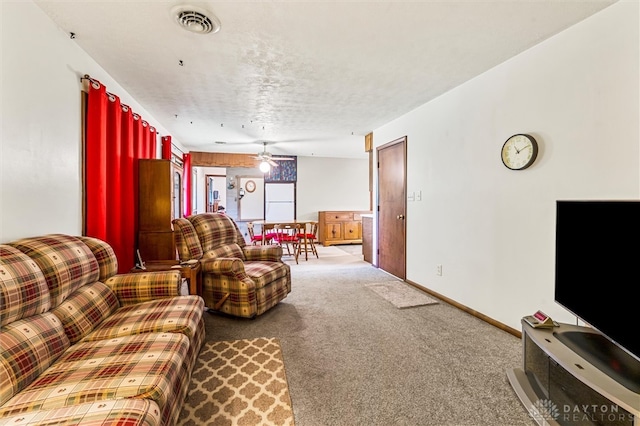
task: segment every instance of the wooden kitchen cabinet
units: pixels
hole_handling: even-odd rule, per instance
[[[336,244],[362,244],[362,214],[370,214],[370,211],[320,211],[318,215],[318,234],[319,242],[325,246]]]

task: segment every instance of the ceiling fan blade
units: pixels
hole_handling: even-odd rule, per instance
[[[264,161],[268,162],[271,166],[276,167],[278,167],[278,164],[270,158],[265,158]]]
[[[295,160],[295,158],[287,157],[282,157],[278,156],[276,157],[270,157],[273,159],[277,161],[291,161]]]
[[[240,146],[258,145],[262,145],[262,144],[256,141],[246,141],[242,142],[236,141],[237,142],[229,141],[215,141],[214,144],[219,145]]]

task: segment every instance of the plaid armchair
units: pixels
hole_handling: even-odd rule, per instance
[[[282,262],[282,248],[274,245],[247,246],[245,240],[236,223],[227,215],[216,213],[203,213],[173,220],[174,234],[178,252],[181,262],[196,259],[200,261],[202,269],[202,296],[208,309],[240,317],[251,318],[262,314],[286,297],[291,290],[291,275],[289,265]]]

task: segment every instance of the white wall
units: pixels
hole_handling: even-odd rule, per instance
[[[264,218],[265,202],[265,192],[264,177],[243,177],[239,178],[238,183],[239,187],[245,190],[245,195],[240,200],[239,216],[238,220],[247,221],[261,220]],[[246,189],[247,181],[254,181],[255,189],[252,193]]]
[[[368,159],[346,159],[315,157],[298,157],[297,206],[297,218],[303,220],[313,219],[318,220],[318,211],[335,210],[369,210]],[[364,151],[364,139],[362,145]]]
[[[2,137],[0,148],[0,242],[6,242],[17,238],[49,233],[65,233],[79,235],[82,229],[81,144],[81,76],[88,74],[105,84],[107,88],[164,135],[168,133],[103,70],[40,10],[37,6],[30,2],[6,2],[2,1]]]
[[[539,309],[561,321],[572,322],[576,319],[554,302],[555,201],[559,199],[636,199],[640,196],[639,15],[637,2],[620,2],[404,116],[374,131],[374,144],[378,146],[404,135],[408,136],[408,191],[422,191],[422,201],[407,202],[407,279],[433,290],[519,330],[520,318]],[[509,171],[501,163],[500,150],[506,138],[517,133],[531,133],[541,145],[538,161],[525,171]],[[437,264],[443,265],[443,276],[436,276]]]
[[[214,177],[214,189],[219,191],[219,204],[225,206],[227,205],[226,200],[226,169],[218,167],[192,167],[197,176],[195,192],[196,192],[195,201],[193,204],[193,214],[206,212],[206,192],[207,188],[206,183],[206,175],[220,175]]]

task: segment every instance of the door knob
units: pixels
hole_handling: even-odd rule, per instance
[[[401,214],[402,215],[397,215],[397,219],[404,219],[405,217],[405,216]]]

